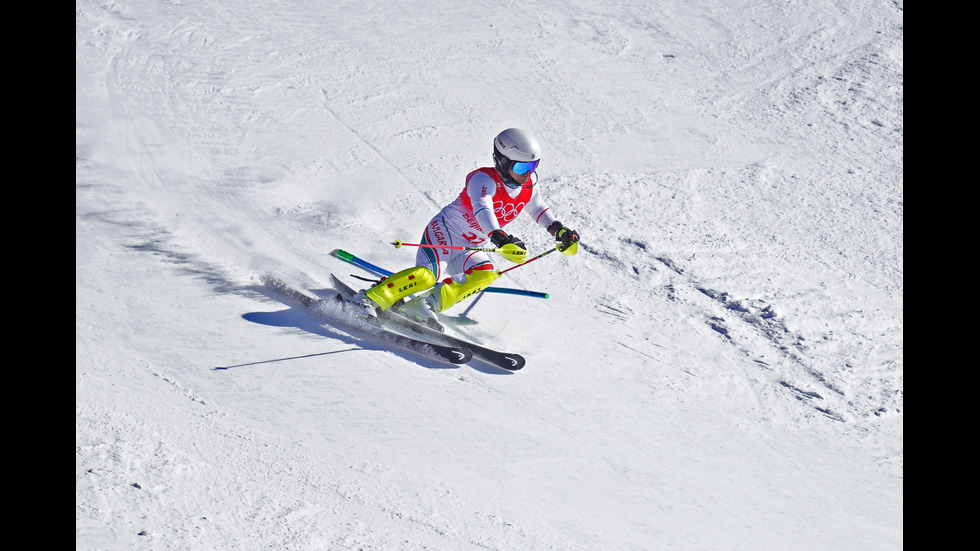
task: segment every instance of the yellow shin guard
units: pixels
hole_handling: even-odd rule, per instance
[[[483,290],[490,286],[499,276],[495,271],[485,270],[473,270],[462,283],[458,283],[451,281],[442,285],[439,290],[440,304],[439,313],[458,303]]]
[[[424,267],[417,266],[400,271],[391,275],[375,286],[365,292],[367,296],[377,303],[382,310],[386,310],[399,300],[408,295],[424,291],[432,287],[436,282],[435,277],[431,271]]]

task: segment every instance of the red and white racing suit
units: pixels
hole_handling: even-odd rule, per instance
[[[433,245],[490,248],[494,247],[488,236],[492,231],[502,228],[522,212],[526,212],[538,224],[546,229],[554,220],[536,188],[537,175],[532,173],[526,184],[513,189],[505,185],[495,168],[480,168],[467,175],[465,187],[456,200],[445,207],[428,224],[422,238],[422,243]],[[443,280],[443,266],[446,276],[460,282],[464,279],[463,274],[470,270],[494,270],[492,257],[487,252],[462,250],[437,247],[419,247],[415,264],[430,269],[438,281]]]

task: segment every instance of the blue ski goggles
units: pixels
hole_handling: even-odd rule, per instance
[[[539,160],[536,160],[528,162],[521,162],[515,161],[512,163],[510,168],[515,174],[522,175],[535,171],[539,163]]]

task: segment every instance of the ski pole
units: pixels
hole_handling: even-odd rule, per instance
[[[335,249],[330,253],[334,256],[353,265],[360,267],[379,276],[384,277],[392,276],[393,272],[389,270],[370,263],[359,257],[342,249]],[[543,292],[531,291],[520,289],[489,287],[482,292],[486,292],[517,295],[548,299],[550,294]]]
[[[523,263],[498,272],[498,276],[510,271],[526,265],[540,258],[556,251],[560,251],[560,244],[558,244],[553,248],[548,250],[528,260]]]
[[[403,243],[399,239],[391,243],[395,248],[399,248],[403,246],[411,246],[427,248],[440,248],[457,250],[478,251],[500,253],[501,249],[493,248],[465,247],[461,246],[450,246],[426,244]],[[502,271],[497,271],[498,275],[502,275],[509,271],[525,265],[546,255],[556,251],[561,251],[560,244],[558,244],[553,248],[548,250],[522,263]]]
[[[457,250],[476,251],[499,253],[501,249],[493,248],[484,248],[474,247],[454,246],[438,245],[426,244],[404,243],[399,240],[397,240],[391,243],[395,248],[399,248],[403,246],[410,246],[426,248],[436,248]]]

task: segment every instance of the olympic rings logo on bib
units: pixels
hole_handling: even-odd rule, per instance
[[[515,204],[513,203],[507,203],[506,205],[501,201],[496,201],[494,204],[494,211],[498,218],[506,222],[510,222],[522,211],[525,206],[523,202]]]

